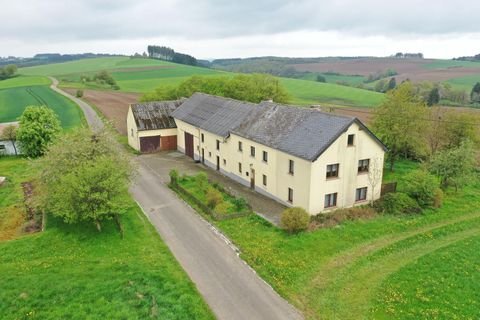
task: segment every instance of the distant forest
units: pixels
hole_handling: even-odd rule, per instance
[[[453,60],[470,61],[476,62],[480,62],[480,54],[477,54],[473,56],[466,56],[455,58]]]
[[[182,53],[176,52],[171,48],[163,46],[158,46],[150,45],[147,47],[148,55],[150,58],[162,60],[182,64],[196,66],[207,66],[208,61],[199,61],[194,57],[190,55]]]
[[[45,64],[65,62],[82,59],[89,58],[106,57],[113,56],[117,56],[119,55],[105,54],[84,53],[80,54],[70,54],[48,53],[40,53],[30,58],[26,58],[10,56],[4,58],[0,57],[0,66],[4,66],[14,64],[19,67],[26,67]]]

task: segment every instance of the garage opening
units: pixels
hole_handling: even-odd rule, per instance
[[[140,137],[140,151],[143,153],[150,153],[155,152],[160,150],[160,137],[161,136],[157,135],[156,136],[142,137]]]

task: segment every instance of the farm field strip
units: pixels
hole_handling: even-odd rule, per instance
[[[45,105],[54,110],[59,117],[61,123],[64,128],[70,128],[81,125],[83,118],[83,114],[75,103],[64,97],[54,92],[47,86],[26,86],[24,87],[18,87],[0,90],[0,122],[6,122],[17,121],[18,118],[23,112],[26,107],[32,105]]]
[[[17,76],[12,78],[0,81],[0,90],[4,89],[8,89],[12,88],[29,86],[46,85],[50,85],[51,81],[46,77],[42,76]]]

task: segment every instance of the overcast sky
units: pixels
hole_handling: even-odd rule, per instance
[[[407,0],[399,1],[377,0],[340,0],[336,1],[320,0],[243,0],[239,1],[203,0],[34,0],[0,0],[0,56],[30,56],[42,52],[79,53],[86,52],[131,54],[145,51],[148,44],[165,45],[200,58],[217,58],[273,55],[278,56],[348,56],[367,55],[384,56],[399,52],[423,52],[427,58],[447,58],[480,53],[480,24],[478,20],[480,1],[450,0]]]

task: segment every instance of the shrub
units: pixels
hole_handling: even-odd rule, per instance
[[[243,198],[234,198],[232,201],[233,205],[234,203],[235,209],[236,211],[240,211],[248,207],[248,205],[247,201]]]
[[[177,170],[175,169],[171,169],[173,170],[170,170],[169,174],[171,182],[172,183],[177,183],[178,179],[178,175],[179,175]]]
[[[216,189],[211,187],[212,188],[208,188],[206,194],[206,200],[207,206],[211,208],[212,209],[216,207],[221,203],[223,202],[223,198],[221,193],[217,190]]]
[[[205,191],[207,190],[208,186],[208,177],[206,173],[204,172],[199,172],[195,177],[195,179],[196,183],[200,190]]]
[[[384,213],[396,215],[407,214],[416,214],[422,211],[420,207],[416,201],[405,193],[398,192],[396,193],[389,193],[384,196],[379,202],[379,206]]]
[[[298,207],[289,208],[284,210],[281,215],[281,225],[286,231],[290,233],[294,233],[305,230],[308,228],[310,220],[310,215],[302,208]]]
[[[438,182],[436,177],[424,170],[415,170],[408,173],[405,177],[405,186],[404,190],[407,195],[416,200],[417,203],[423,208],[435,206],[434,205],[435,198],[438,187],[437,188]]]
[[[374,217],[378,213],[372,207],[368,206],[357,206],[359,207],[346,208],[338,209],[334,211],[325,213],[318,214],[312,217],[315,227],[312,229],[321,228],[325,228],[334,226],[339,224],[347,220],[350,221],[361,219],[369,219]]]
[[[83,90],[80,90],[80,89],[76,91],[76,97],[79,98],[83,97]]]
[[[444,195],[443,191],[439,188],[438,187],[435,191],[435,194],[433,203],[433,207],[435,208],[439,208],[442,206],[443,202]]]
[[[221,202],[215,206],[215,212],[219,214],[226,215],[228,212],[231,206],[230,203],[223,201]]]

